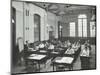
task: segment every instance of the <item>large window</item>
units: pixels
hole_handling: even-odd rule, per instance
[[[75,37],[75,22],[71,22],[70,25],[70,35],[71,37]]]
[[[95,33],[96,27],[95,26],[95,22],[93,21],[91,22],[90,23],[90,35],[91,37],[95,37],[96,36]]]
[[[36,14],[34,14],[34,41],[40,41],[40,15]]]
[[[84,14],[80,15],[78,17],[78,33],[79,37],[87,37],[87,16]]]

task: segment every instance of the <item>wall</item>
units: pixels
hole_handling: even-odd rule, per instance
[[[27,27],[28,25],[29,29],[30,30],[26,31],[28,34],[29,35],[25,34],[27,35],[25,36],[27,41],[28,39],[30,43],[34,42],[34,14],[36,14],[40,15],[40,23],[41,27],[40,25],[41,29],[40,28],[41,32],[40,34],[41,38],[41,41],[46,40],[48,39],[48,34],[44,31],[46,31],[46,27],[47,21],[46,22],[47,18],[46,20],[47,15],[45,11],[45,10],[30,3],[25,3],[25,11],[26,9],[29,10],[29,17],[27,18],[26,16],[26,20],[28,19],[29,22],[26,21],[26,22],[25,25],[26,23],[25,27]],[[47,37],[44,36],[46,36],[47,34]],[[39,10],[36,10],[37,9]],[[44,34],[44,35],[43,36],[43,34]],[[27,38],[27,36],[28,36],[28,37]]]
[[[40,29],[41,31],[40,35],[41,37],[41,41],[46,40],[50,39],[49,38],[49,35],[47,25],[49,25],[53,26],[54,30],[54,33],[53,34],[55,38],[58,38],[58,23],[59,17],[52,13],[48,12],[47,13],[44,9],[37,6],[31,3],[27,3],[23,2],[25,3],[21,2],[17,2],[13,1],[12,4],[13,7],[16,8],[16,41],[18,37],[22,37],[24,40],[24,44],[27,39],[29,42],[29,43],[33,43],[34,41],[34,16],[32,15],[36,14],[40,15],[41,19],[40,20],[41,22],[40,23],[41,27],[40,25],[41,29]],[[29,12],[29,16],[26,16],[26,10],[30,11]]]
[[[78,10],[74,11],[73,12],[62,17],[61,23],[62,21],[63,23],[63,27],[62,34],[63,32],[63,37],[69,37],[70,35],[70,34],[69,30],[70,32],[69,27],[69,23],[71,22],[75,22],[76,26],[75,29],[76,27],[75,35],[76,33],[76,37],[78,37],[78,15],[82,14],[86,14],[87,16],[87,37],[90,37],[90,24],[92,13],[91,15],[91,10],[87,9],[81,10],[81,8],[78,12]]]
[[[16,43],[19,36],[20,37],[24,38],[23,31],[23,2],[12,2],[12,8],[13,6],[16,10]]]
[[[49,25],[53,27],[53,36],[56,38],[58,38],[58,22],[60,19],[60,17],[55,15],[56,14],[53,14],[49,12],[47,13],[48,17],[47,15],[48,25]]]

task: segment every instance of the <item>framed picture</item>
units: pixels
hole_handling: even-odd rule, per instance
[[[84,5],[60,3],[48,2],[44,2],[15,0],[11,0],[11,39],[12,39],[11,43],[12,47],[11,52],[11,73],[16,75],[19,74],[24,74],[43,73],[71,71],[88,70],[92,70],[96,69],[96,6],[92,5]]]

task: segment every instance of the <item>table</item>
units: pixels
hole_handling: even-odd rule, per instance
[[[53,70],[54,72],[54,67],[60,65],[64,65],[65,67],[68,66],[69,68],[69,70],[73,70],[73,64],[74,58],[70,57],[56,57],[53,62]]]
[[[38,54],[32,54],[26,59],[29,60],[30,60],[34,62],[35,60],[38,64],[39,70],[40,73],[40,63],[44,62],[44,60],[45,60],[47,56],[46,55]]]
[[[36,52],[38,53],[36,54],[42,54],[49,55],[51,53],[47,50],[40,50]]]
[[[40,50],[36,50],[32,48],[29,48],[29,50],[27,52],[29,55],[35,53],[36,53]]]

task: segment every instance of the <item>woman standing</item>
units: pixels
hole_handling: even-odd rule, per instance
[[[85,45],[84,47],[86,48],[82,49],[80,56],[81,62],[81,66],[82,70],[86,70],[90,68],[89,64],[90,66],[90,48],[89,47]]]

